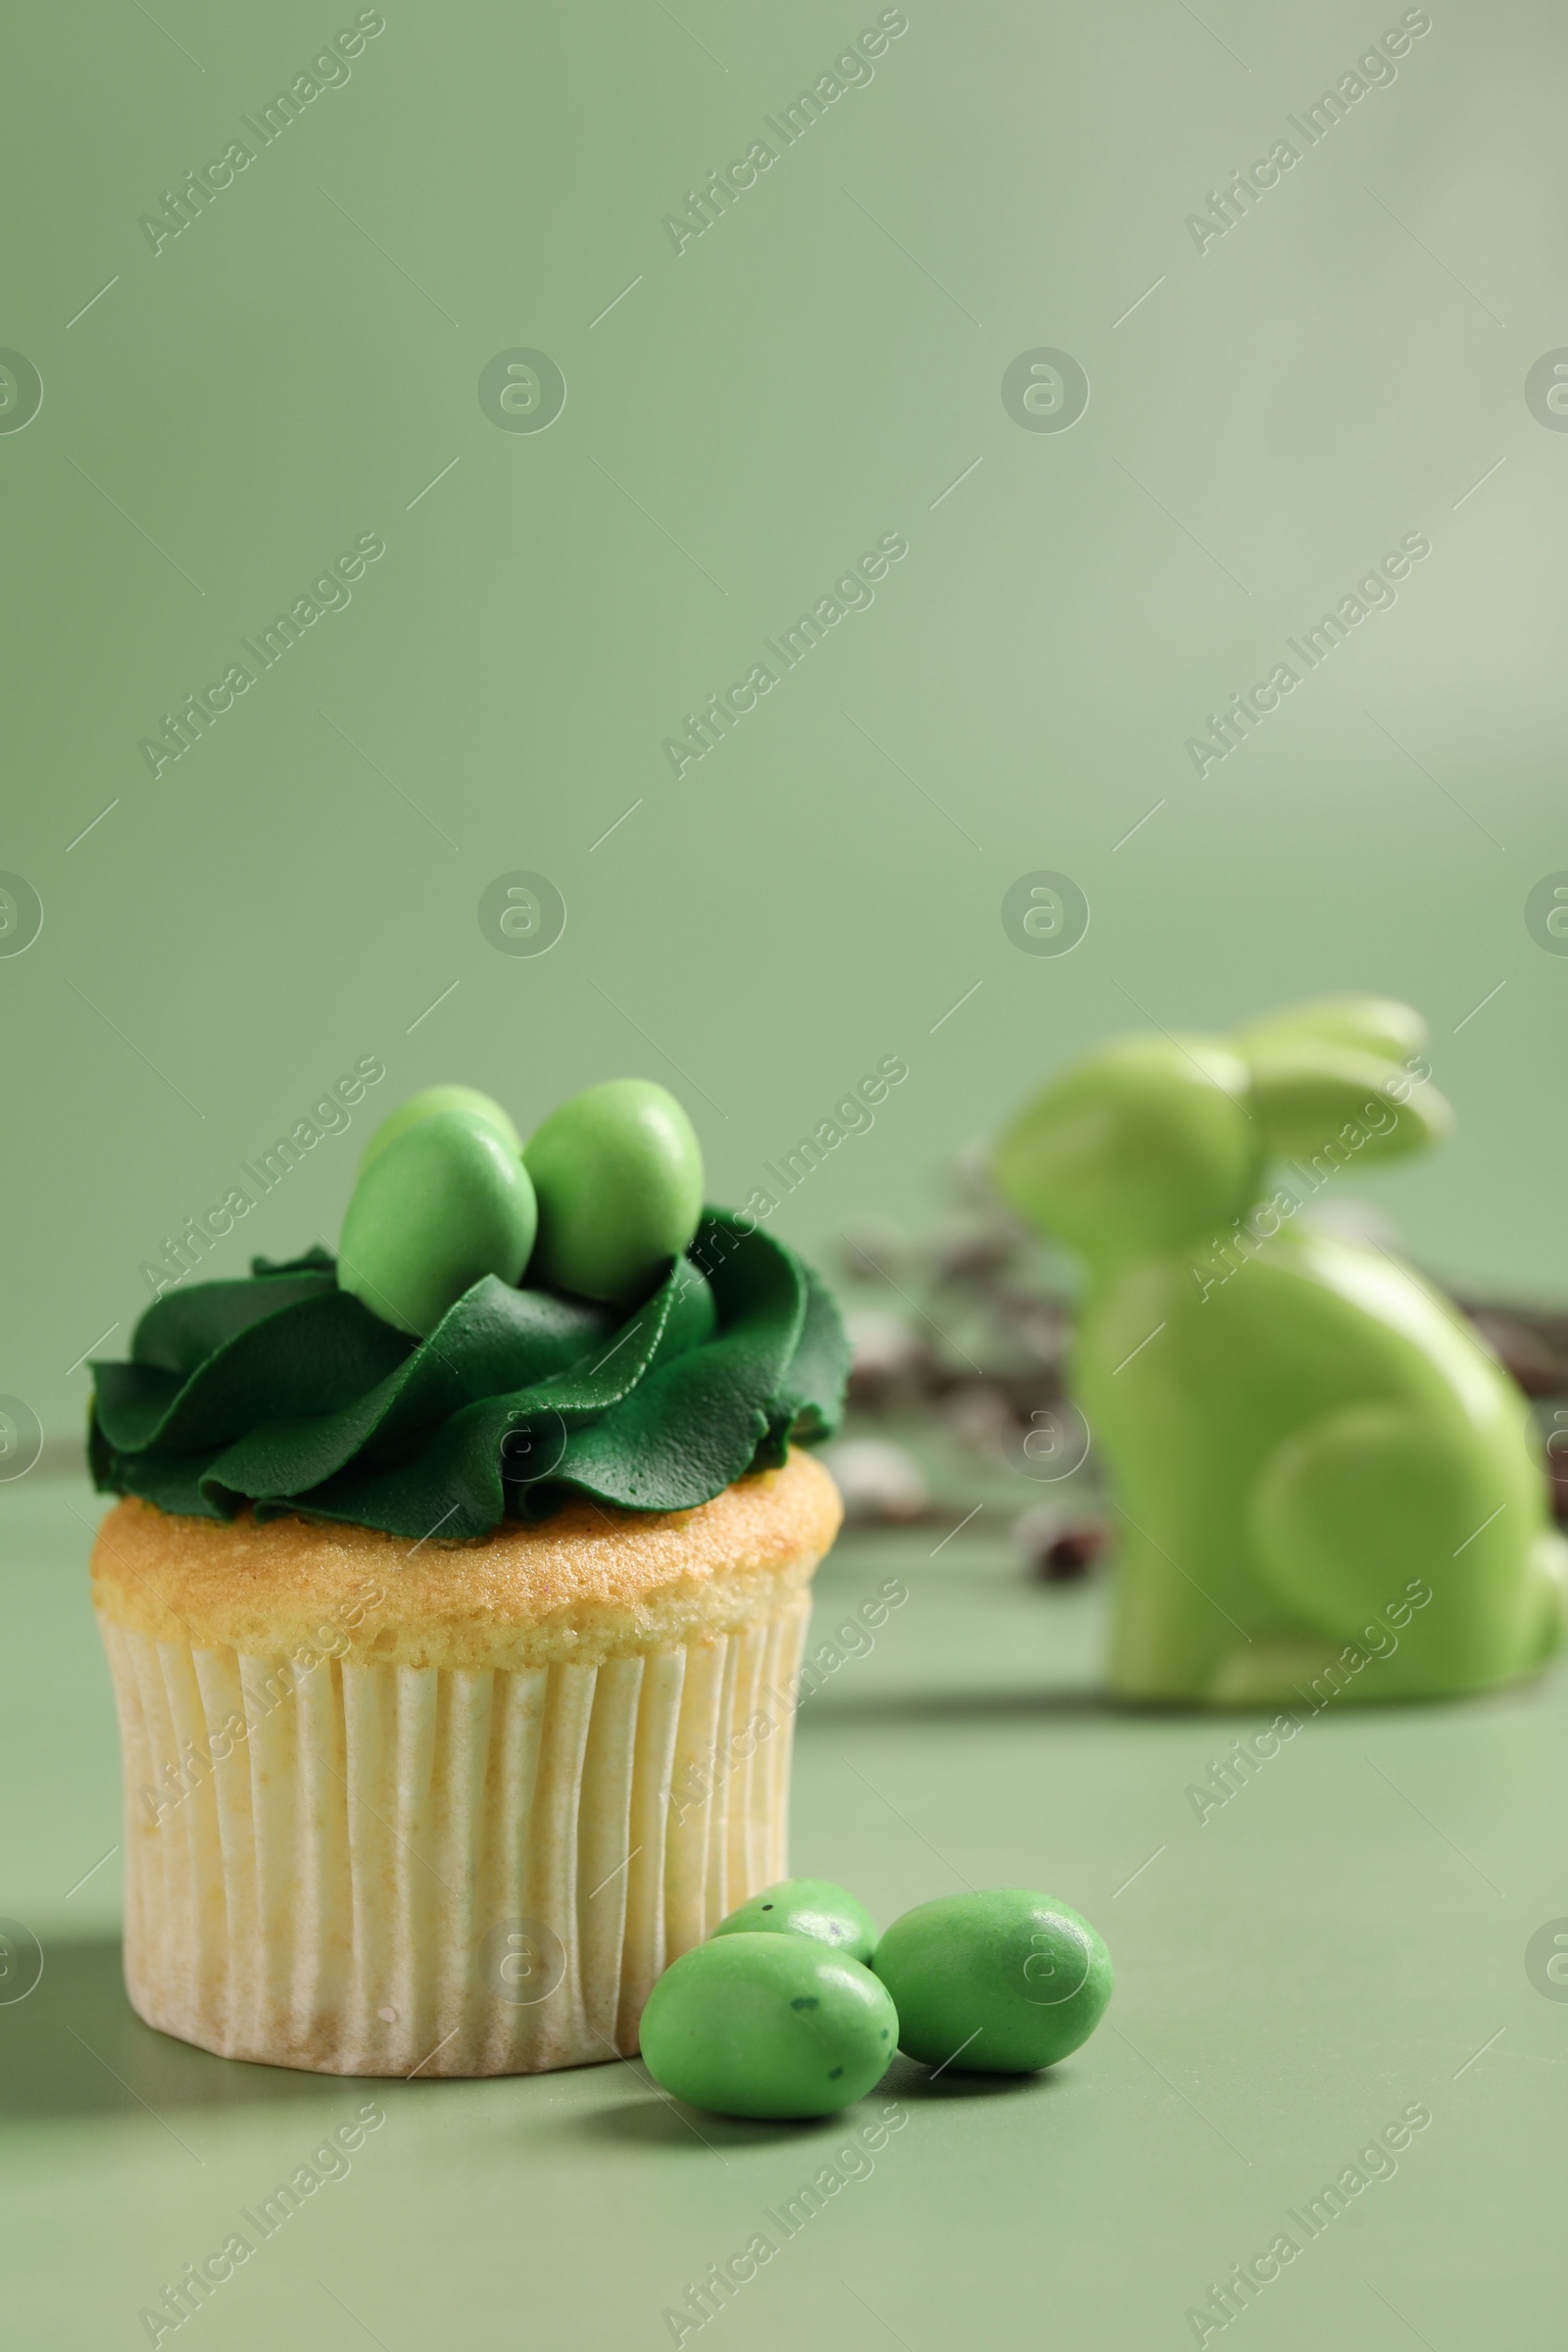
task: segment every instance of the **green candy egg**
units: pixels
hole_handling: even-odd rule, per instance
[[[679,1957],[655,1984],[640,2025],[642,2053],[658,2084],[694,2106],[735,2116],[780,2121],[837,2114],[871,2088],[889,2066],[899,2041],[899,2020],[892,2000],[878,1979],[858,1962],[803,1934],[740,1933],[717,1936]]]
[[[1037,1891],[1007,1889],[950,1896],[918,1905],[891,1924],[876,1947],[872,1966],[893,1996],[901,2022],[900,2048],[932,2067],[955,2064],[962,2071],[1020,2073],[1036,2071],[1059,2060],[1087,2039],[1105,2009],[1113,1984],[1107,1948],[1095,1929],[1069,1908]]]
[[[700,1145],[682,1106],[662,1086],[639,1079],[604,1083],[577,1095],[549,1116],[530,1139],[522,1154],[538,1199],[539,1229],[531,1279],[539,1285],[609,1302],[630,1305],[647,1297],[670,1259],[683,1252],[693,1238],[703,1204],[704,1175]]]
[[[514,1123],[499,1103],[477,1089],[453,1083],[428,1087],[408,1099],[373,1130],[365,1147],[361,1162],[362,1173],[390,1142],[426,1118],[448,1111],[466,1111],[489,1125],[513,1153],[521,1156],[521,1139]]]
[[[435,1111],[394,1138],[363,1167],[341,1228],[338,1285],[394,1327],[425,1338],[470,1286],[487,1274],[514,1285],[521,1278],[534,1239],[537,1215],[532,1187],[523,1164],[485,1120],[465,1109]]]
[[[871,1917],[853,1895],[832,1883],[811,1879],[794,1879],[767,1887],[726,1917],[713,1933],[718,1936],[755,1933],[793,1934],[811,1937],[864,1964],[870,1963],[877,1936]]]

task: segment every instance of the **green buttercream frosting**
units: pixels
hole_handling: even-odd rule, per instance
[[[723,1210],[708,1210],[687,1252],[634,1313],[485,1276],[463,1295],[423,1341],[391,1327],[338,1286],[334,1260],[319,1249],[286,1264],[255,1259],[251,1278],[171,1290],[140,1318],[129,1362],[96,1363],[89,1459],[99,1491],[137,1494],[168,1511],[228,1521],[250,1505],[260,1520],[291,1513],[438,1541],[484,1536],[505,1518],[543,1519],[577,1494],[622,1510],[666,1511],[698,1507],[748,1472],[781,1465],[790,1443],[829,1437],[839,1422],[849,1350],[836,1307],[821,1282],[787,1246]]]

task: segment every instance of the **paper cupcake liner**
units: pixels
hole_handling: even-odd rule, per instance
[[[521,1671],[467,1671],[319,1660],[310,1670],[102,1624],[120,1709],[125,1784],[125,1976],[132,2004],[151,2026],[225,2056],[342,2074],[468,2076],[543,2071],[634,2053],[642,2006],[662,1969],[760,1887],[784,1876],[794,1691],[810,1600],[797,1590],[777,1614],[682,1649]]]

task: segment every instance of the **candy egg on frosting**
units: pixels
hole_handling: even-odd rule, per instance
[[[550,1115],[530,1138],[522,1156],[537,1195],[539,1226],[530,1281],[597,1300],[631,1305],[649,1294],[670,1259],[683,1252],[694,1236],[703,1204],[704,1175],[700,1144],[682,1106],[664,1088],[653,1082],[631,1079],[604,1083],[575,1096]]]
[[[373,1130],[364,1149],[361,1164],[362,1171],[396,1138],[427,1118],[448,1111],[466,1111],[488,1124],[512,1152],[520,1156],[522,1147],[519,1133],[503,1107],[482,1091],[460,1084],[440,1084],[423,1089],[407,1100]]]
[[[519,1281],[535,1240],[537,1213],[532,1184],[522,1161],[486,1119],[467,1109],[446,1108],[422,1117],[366,1158],[345,1217],[339,1250],[338,1283],[372,1312],[397,1328],[425,1338],[464,1293],[486,1274],[513,1286]]]

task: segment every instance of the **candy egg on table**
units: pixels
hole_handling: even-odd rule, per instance
[[[504,1107],[479,1090],[459,1084],[438,1084],[417,1092],[382,1120],[367,1141],[361,1160],[362,1171],[396,1138],[431,1116],[454,1110],[466,1111],[487,1123],[514,1155],[520,1156],[522,1147],[519,1134]]]
[[[700,1144],[682,1106],[664,1088],[649,1080],[611,1081],[578,1094],[546,1118],[527,1143],[522,1155],[537,1195],[539,1221],[533,1275],[541,1285],[602,1301],[631,1305],[646,1297],[671,1258],[683,1253],[695,1233],[703,1205],[704,1176]]]
[[[850,1892],[829,1882],[805,1878],[782,1881],[765,1888],[728,1915],[713,1933],[718,1936],[752,1933],[793,1934],[809,1936],[864,1964],[869,1963],[876,1941],[876,1929],[868,1913]]]
[[[899,2020],[893,2000],[871,1970],[808,1935],[731,1932],[696,1946],[674,1961],[653,1987],[641,2024],[641,2052],[657,2083],[690,2104],[712,2112],[757,2119],[793,2120],[833,2115],[858,2100],[879,2081],[898,2047]]]
[[[906,2054],[934,2067],[956,2065],[964,2071],[1022,2073],[1052,2065],[1085,2042],[1102,2015],[1113,1985],[1110,1957],[1097,1931],[1079,1915],[1045,1894],[1019,1888],[947,1896],[916,1906],[892,1924],[877,1943],[872,1966],[894,1999],[901,2023],[900,2047]]]
[[[486,1274],[513,1285],[519,1281],[532,1249],[537,1221],[532,1186],[524,1166],[486,1120],[466,1109],[433,1112],[395,1137],[363,1167],[344,1219],[338,1261],[338,1285],[394,1327],[425,1338],[464,1293]]]

